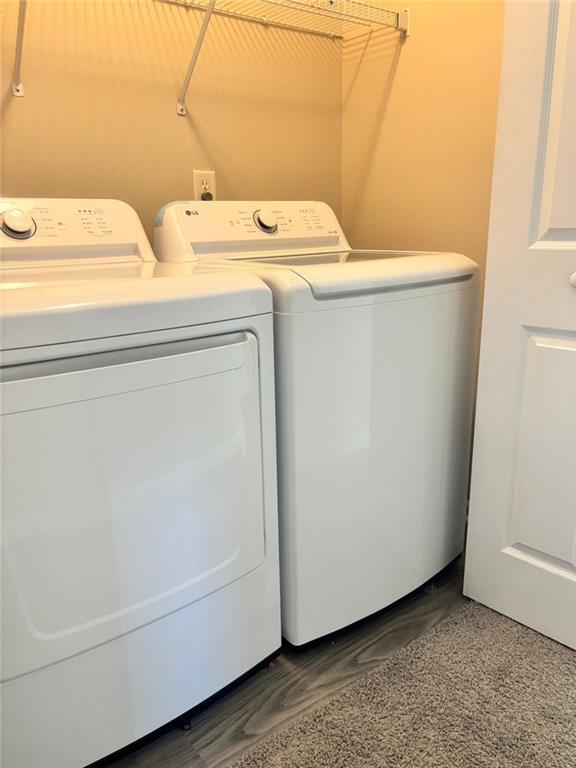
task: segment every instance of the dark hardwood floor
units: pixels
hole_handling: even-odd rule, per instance
[[[221,768],[260,739],[287,725],[291,721],[331,696],[343,686],[382,663],[385,659],[450,614],[464,599],[462,595],[462,566],[460,560],[450,566],[428,584],[379,614],[339,634],[298,652],[288,647],[266,668],[260,669],[216,700],[192,715],[187,731],[180,724],[129,754],[107,763],[113,768]]]

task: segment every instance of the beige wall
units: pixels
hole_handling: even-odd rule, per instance
[[[425,2],[412,0],[413,35],[401,46],[393,33],[384,32],[373,35],[368,46],[359,38],[344,45],[343,100],[343,216],[348,235],[354,247],[453,250],[463,252],[483,265],[485,259],[490,190],[499,80],[503,2]]]
[[[115,197],[134,205],[149,229],[156,211],[166,201],[193,197],[192,169],[216,169],[219,196],[231,199],[324,199],[339,211],[341,195],[341,42],[219,17],[213,20],[190,92],[188,118],[176,115],[176,97],[181,85],[202,16],[199,12],[153,0],[72,0],[65,2],[30,0],[23,61],[24,98],[15,99],[8,94],[13,59],[18,3],[3,1],[3,132],[2,194],[16,196]]]
[[[149,228],[156,209],[166,201],[192,197],[192,168],[215,168],[221,199],[321,199],[341,213],[353,246],[458,250],[484,262],[499,73],[503,4],[499,2],[412,2],[413,34],[402,46],[393,30],[344,42],[217,17],[212,23],[189,96],[189,116],[177,117],[174,107],[201,17],[198,12],[154,0],[30,0],[22,71],[27,95],[19,100],[7,95],[12,64],[18,3],[4,0],[3,49],[2,191],[3,195],[117,197],[134,205]]]

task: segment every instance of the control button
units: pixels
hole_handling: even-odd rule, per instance
[[[275,214],[270,209],[260,209],[255,211],[253,216],[255,224],[263,231],[269,233],[273,233],[277,231],[278,226]]]
[[[4,233],[14,238],[21,239],[25,239],[31,237],[36,231],[36,223],[30,214],[17,208],[13,208],[3,212],[1,219],[2,223],[1,226]]]

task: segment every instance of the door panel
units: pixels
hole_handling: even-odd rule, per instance
[[[526,356],[518,438],[510,539],[512,546],[527,547],[545,563],[557,561],[572,570],[575,565],[576,525],[574,506],[576,499],[576,336],[527,332]]]
[[[540,117],[541,133],[537,159],[539,166],[535,191],[540,203],[533,240],[576,242],[576,223],[573,216],[576,206],[576,100],[573,96],[576,92],[576,4],[569,2],[550,4],[550,32],[547,43],[547,60],[545,76],[545,90]]]
[[[576,271],[576,2],[542,2],[510,2],[507,8],[502,79],[494,173],[471,492],[470,516],[464,593],[576,649],[576,280],[570,278]]]
[[[257,339],[249,333],[211,339],[209,345],[187,342],[22,367],[25,378],[2,384],[3,418],[2,506],[4,587],[4,676],[11,677],[90,648],[194,602],[258,567],[264,558],[264,538],[260,404]]]

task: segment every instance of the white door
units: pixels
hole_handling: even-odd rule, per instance
[[[576,649],[576,2],[550,2],[510,2],[507,9],[502,80],[490,226],[488,262],[465,581],[465,594]]]

